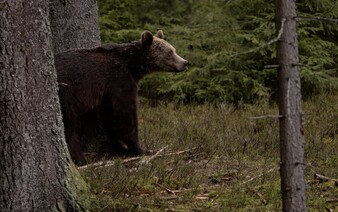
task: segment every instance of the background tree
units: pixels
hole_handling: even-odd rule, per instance
[[[280,147],[281,161],[280,165],[281,179],[281,185],[283,204],[283,211],[306,211],[306,186],[304,170],[304,149],[305,143],[303,133],[302,113],[301,104],[302,100],[301,91],[301,83],[297,33],[296,12],[296,5],[294,0],[278,0],[276,3],[276,23],[277,29],[280,29],[281,36],[277,44],[277,57],[279,68],[278,67],[279,100],[280,122]]]
[[[53,37],[53,49],[54,53],[57,53],[71,49],[86,48],[94,47],[100,45],[100,40],[98,20],[98,10],[96,0],[73,1],[59,0],[51,0],[50,3],[50,18],[51,26]]]
[[[50,1],[50,15],[51,27],[53,38],[53,50],[55,54],[72,49],[87,48],[92,48],[98,46],[100,43],[100,36],[98,18],[98,9],[96,0],[72,1],[66,1],[59,0],[55,1]],[[96,111],[93,111],[93,113],[89,114],[80,121],[81,125],[77,126],[78,135],[83,143],[93,143],[97,146],[106,140],[107,137],[102,128],[100,123],[97,118]]]
[[[0,41],[0,66],[1,70],[0,79],[0,199],[0,207],[2,211],[46,211],[50,210],[71,211],[80,211],[88,196],[82,196],[87,191],[77,171],[70,163],[70,158],[65,141],[57,92],[56,73],[54,69],[48,14],[48,2],[43,0],[29,1],[19,0],[17,1],[4,1],[0,3],[0,28],[1,32]]]

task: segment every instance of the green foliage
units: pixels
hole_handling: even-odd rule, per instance
[[[338,44],[337,40],[338,32],[338,24],[333,22],[324,21],[311,21],[304,19],[300,19],[299,24],[299,34],[298,32],[300,51],[300,59],[302,66],[302,81],[303,93],[307,97],[327,91],[336,91],[338,88],[338,70],[337,66],[338,58]],[[338,2],[331,0],[326,0],[320,1],[312,0],[310,1],[302,1],[299,5],[299,16],[304,17],[315,17],[338,18]]]
[[[221,102],[225,101],[237,103],[242,102],[250,103],[275,99],[277,95],[277,74],[275,69],[266,69],[265,66],[276,64],[275,42],[267,46],[267,42],[273,40],[276,36],[274,8],[274,1],[270,0],[206,1],[186,0],[182,1],[176,0],[165,1],[145,0],[99,0],[101,36],[103,42],[127,42],[138,39],[142,31],[146,29],[154,32],[159,29],[163,29],[167,40],[175,46],[179,54],[190,61],[190,67],[188,71],[178,74],[163,73],[151,75],[142,81],[140,87],[140,94],[152,101],[167,100],[186,103]],[[333,22],[325,21],[299,19],[298,33],[302,76],[302,91],[306,98],[325,91],[329,92],[338,90],[338,45],[338,24]],[[338,18],[338,3],[334,0],[298,1],[298,15],[302,17],[309,17]]]

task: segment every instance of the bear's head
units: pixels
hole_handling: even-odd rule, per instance
[[[160,30],[154,35],[148,31],[144,31],[141,36],[141,47],[147,51],[146,61],[146,65],[148,66],[151,71],[162,71],[175,72],[179,72],[183,71],[187,69],[188,61],[179,56],[176,52],[176,49],[170,44],[164,40],[164,35],[162,30]]]

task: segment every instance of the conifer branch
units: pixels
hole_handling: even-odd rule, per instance
[[[238,53],[228,56],[230,57],[234,57],[240,55],[256,52],[265,47],[277,42],[281,37],[284,31],[284,24],[286,20],[286,18],[283,18],[281,22],[281,26],[278,32],[278,33],[277,37],[257,47],[247,51],[246,52]]]
[[[297,16],[296,19],[298,21],[306,20],[307,21],[319,21],[332,22],[336,24],[338,24],[338,19],[326,18],[315,16]]]

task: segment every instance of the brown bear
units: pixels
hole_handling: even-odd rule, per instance
[[[104,130],[110,141],[111,149],[129,155],[139,155],[145,153],[138,142],[138,130],[137,107],[138,81],[151,72],[159,71],[180,72],[187,69],[188,61],[177,55],[175,48],[164,40],[163,32],[159,30],[154,37],[150,31],[143,31],[140,40],[124,44],[108,44],[97,48],[72,50],[55,55],[55,64],[59,86],[59,95],[65,129],[65,135],[71,156],[74,162],[79,165],[86,163],[83,153],[84,144],[79,140],[76,128],[81,117],[98,110],[102,119]]]

